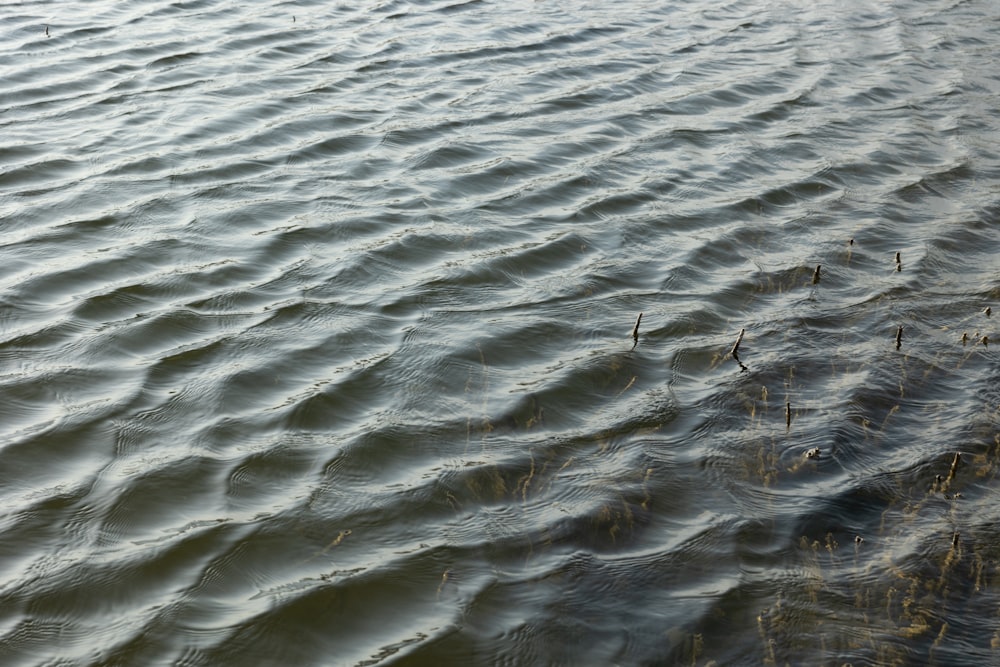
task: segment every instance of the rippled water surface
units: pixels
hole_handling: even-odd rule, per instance
[[[595,2],[449,0],[97,2],[5,2],[0,13],[0,665],[74,665],[979,665],[1000,662],[1000,261],[1000,6],[991,0]]]

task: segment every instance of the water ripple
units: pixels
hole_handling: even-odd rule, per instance
[[[0,219],[0,419],[0,662],[7,664],[613,664],[984,663],[995,661],[993,574],[998,447],[995,354],[997,163],[996,9],[983,1],[794,6],[709,0],[681,6],[463,2],[289,3],[150,0],[53,8],[31,0],[12,5],[0,34]]]

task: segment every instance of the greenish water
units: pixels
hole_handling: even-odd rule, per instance
[[[1000,303],[999,7],[985,0],[821,3],[493,2],[103,2],[4,4],[0,31],[0,665],[984,665],[998,662],[999,331]]]

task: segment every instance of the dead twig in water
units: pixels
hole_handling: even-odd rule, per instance
[[[637,317],[632,333],[633,339],[637,341],[638,337],[639,327],[644,313],[640,312]]]
[[[748,370],[747,366],[743,364],[738,355],[739,346],[742,341],[745,334],[745,329],[741,329],[739,333],[736,341],[731,349],[730,353],[733,358],[739,365],[742,371],[746,371]]]
[[[741,343],[744,337],[745,333],[745,329],[741,328],[737,338],[731,350],[731,354],[733,357],[738,359],[738,350]]]

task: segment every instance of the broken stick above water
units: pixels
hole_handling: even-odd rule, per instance
[[[637,317],[632,333],[632,337],[636,342],[638,338],[638,333],[640,324],[643,314],[644,313],[640,312]]]
[[[731,350],[731,354],[733,357],[738,359],[738,349],[743,338],[745,333],[745,329],[741,328],[737,338]]]

